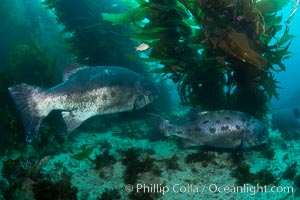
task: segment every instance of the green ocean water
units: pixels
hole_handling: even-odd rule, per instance
[[[300,183],[299,158],[299,135],[300,131],[298,70],[299,18],[298,7],[299,1],[243,0],[192,1],[184,0],[111,0],[43,0],[3,0],[0,4],[0,138],[0,199],[10,200],[83,199],[230,199],[298,199]],[[112,113],[103,115],[98,112],[86,120],[70,134],[61,113],[72,110],[55,109],[44,117],[37,131],[37,137],[28,143],[28,126],[32,127],[39,116],[35,113],[29,113],[24,105],[43,111],[34,97],[38,92],[28,93],[21,91],[23,98],[19,98],[21,105],[16,104],[8,88],[24,83],[52,91],[64,84],[64,72],[81,73],[66,69],[70,63],[79,63],[84,66],[120,66],[133,71],[154,83],[158,93],[156,99],[142,108],[136,108],[137,102],[146,102],[145,96],[138,96],[131,109],[124,112],[117,111],[120,104],[114,104]],[[209,119],[212,127],[205,126],[205,112],[217,113],[221,110],[233,110],[242,112],[257,119],[267,128],[269,135],[265,142],[250,148],[248,134],[257,139],[261,136],[250,121],[239,119],[229,125],[225,118],[220,120],[217,115]],[[243,136],[236,148],[229,148],[211,145],[235,140]],[[230,134],[217,140],[211,135],[225,132]],[[85,93],[80,87],[84,83],[79,81],[77,94]],[[78,105],[86,105],[89,100],[81,100]],[[130,100],[129,96],[119,95],[120,99]],[[109,91],[112,85],[105,85],[105,91]],[[117,78],[116,85],[126,79]],[[160,121],[153,120],[153,116],[161,117]],[[246,129],[240,132],[240,125]],[[201,143],[206,138],[209,143]]]

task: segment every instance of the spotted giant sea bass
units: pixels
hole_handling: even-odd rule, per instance
[[[22,120],[26,130],[26,142],[31,142],[38,134],[39,128],[42,121],[52,110],[61,110],[65,122],[69,133],[77,128],[81,123],[92,116],[127,111],[132,111],[143,107],[152,102],[157,97],[158,93],[153,83],[147,80],[139,74],[126,68],[111,66],[101,66],[93,67],[83,66],[79,64],[72,64],[64,74],[64,82],[58,85],[48,89],[43,89],[39,87],[25,84],[16,85],[9,88],[9,92],[14,100],[21,113]]]
[[[192,112],[187,120],[177,123],[166,120],[155,114],[151,114],[151,118],[158,128],[160,132],[166,136],[178,136],[184,140],[185,146],[189,147],[194,146],[206,146],[222,148],[235,149],[241,147],[244,149],[260,145],[267,142],[269,137],[268,127],[261,121],[245,113],[231,110],[220,110],[218,111],[206,111]]]

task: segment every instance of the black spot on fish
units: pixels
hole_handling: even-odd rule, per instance
[[[216,128],[212,127],[211,126],[209,130],[211,134],[212,133],[215,133],[216,132]]]
[[[204,122],[203,120],[203,124],[205,124],[209,123],[209,120],[205,120]]]
[[[230,120],[231,119],[228,115],[227,117],[226,115],[225,120]]]
[[[236,129],[239,130],[240,130],[240,126],[238,125],[236,125]]]
[[[229,126],[227,124],[226,126],[222,126],[221,129],[221,131],[225,131],[229,129]]]

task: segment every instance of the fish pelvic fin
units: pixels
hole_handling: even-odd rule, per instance
[[[23,83],[23,84],[16,85],[8,88],[9,92],[15,103],[21,115],[21,116],[26,132],[25,137],[26,135],[26,142],[31,143],[33,139],[37,137],[42,120],[48,115],[51,110],[39,110],[37,104],[34,100],[33,98],[34,96],[42,93],[44,89],[38,88],[40,87],[28,85]]]
[[[72,132],[74,130],[81,125],[82,122],[95,115],[96,115],[96,113],[90,112],[84,112],[76,110],[72,111],[62,111],[62,116],[65,122],[67,129],[68,133]]]

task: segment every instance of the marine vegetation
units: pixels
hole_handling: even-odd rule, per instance
[[[216,157],[214,154],[215,153],[205,152],[204,152],[200,150],[199,152],[189,154],[185,159],[185,162],[189,164],[190,163],[192,163],[201,162],[203,167],[207,167],[209,163],[213,163],[213,162]]]
[[[256,173],[254,173],[250,172],[250,166],[244,162],[242,162],[236,167],[238,168],[233,171],[232,176],[235,177],[237,180],[237,184],[240,185],[247,184],[247,183],[255,185],[265,185],[278,184],[279,180],[274,176],[270,170],[266,169],[262,169]]]
[[[46,175],[42,172],[42,168],[43,168],[50,158],[50,156],[39,157],[35,155],[33,156],[20,156],[15,159],[8,158],[3,161],[2,175],[4,179],[8,184],[5,188],[1,188],[1,192],[2,192],[5,199],[21,199],[18,197],[22,196],[22,199],[45,199],[77,199],[77,188],[71,185],[71,174],[65,171],[58,177],[54,178],[55,180],[51,179],[50,175]]]
[[[271,171],[266,169],[263,169],[261,170],[255,174],[255,178],[257,179],[254,180],[254,184],[263,185],[278,185],[279,181]]]
[[[0,105],[0,118],[1,122],[0,129],[0,135],[2,139],[0,142],[0,154],[9,153],[11,149],[19,149],[24,147],[19,141],[24,141],[22,133],[24,132],[22,122],[8,93],[7,88],[15,84],[25,82],[44,87],[49,87],[59,82],[61,78],[61,69],[59,63],[60,59],[56,58],[55,54],[63,52],[60,42],[56,34],[57,27],[53,28],[53,19],[39,5],[39,0],[12,2],[8,0],[2,0],[0,7],[0,12],[2,27],[0,34],[0,62],[1,66],[0,71],[1,80],[0,91],[1,100]],[[55,44],[60,43],[60,48]],[[55,45],[55,53],[52,51]],[[42,22],[45,26],[40,26]]]
[[[144,158],[143,159],[139,158],[141,154],[141,149],[133,148],[131,148],[123,152],[123,157],[122,164],[126,166],[125,175],[124,179],[126,184],[132,184],[136,183],[139,174],[145,172],[151,172],[156,175],[160,175],[161,171],[161,170],[156,167],[153,159],[148,156]]]
[[[79,198],[77,198],[77,194],[78,190],[77,187],[72,186],[70,180],[67,180],[63,179],[57,182],[46,181],[42,181],[33,185],[33,190],[35,199],[38,200],[44,200],[63,199],[70,199],[75,200]]]
[[[161,196],[163,195],[161,193],[157,193],[153,192],[154,193],[140,192],[138,193],[133,191],[133,193],[132,191],[129,195],[129,199],[134,200],[154,200],[160,197]]]
[[[121,199],[120,191],[116,189],[110,189],[106,188],[104,192],[102,194],[100,198],[97,199],[99,200],[114,200]]]
[[[179,159],[176,155],[175,153],[170,159],[166,160],[166,168],[172,170],[180,170],[179,164],[178,163],[178,159]]]
[[[82,151],[78,153],[72,155],[72,158],[77,160],[79,161],[83,161],[81,160],[87,159],[92,152],[94,148],[93,147],[89,147],[83,146],[81,148]]]
[[[275,155],[275,151],[274,148],[271,147],[270,143],[265,143],[267,144],[264,144],[258,147],[256,150],[260,152],[262,155],[263,156],[267,159],[271,160],[273,159]]]
[[[297,188],[298,192],[295,194],[298,194],[299,197],[300,193],[299,195],[300,191],[300,174],[298,174],[294,179],[294,183]]]
[[[283,179],[294,180],[298,170],[297,169],[298,165],[296,160],[295,162],[294,162],[287,166],[286,170],[283,172],[282,177]]]
[[[96,155],[96,157],[94,161],[95,165],[95,169],[99,169],[103,167],[112,165],[116,162],[116,158],[112,155],[110,153],[108,149],[107,149],[101,154]]]
[[[236,177],[237,185],[249,184],[256,185],[269,185],[273,184],[276,185],[278,184],[280,180],[276,178],[272,172],[268,169],[264,168],[259,171],[256,173],[251,172],[251,168],[250,165],[245,162],[244,159],[243,155],[239,153],[233,153],[232,156],[232,161],[235,166],[236,164],[236,169],[232,170],[232,175],[235,179]]]
[[[122,138],[129,138],[140,139],[144,139],[149,137],[148,132],[141,129],[141,127],[138,123],[126,122],[129,124],[123,125],[119,125],[120,132],[115,132],[114,135],[117,135]]]
[[[2,83],[0,87],[0,93],[2,97],[0,113],[0,117],[3,123],[0,129],[4,129],[1,132],[1,137],[4,138],[2,142],[1,146],[4,146],[8,144],[16,143],[16,141],[24,141],[21,134],[19,134],[23,128],[22,122],[8,93],[7,88],[17,83],[27,82],[36,85],[40,85],[43,87],[47,87],[51,86],[56,83],[58,83],[61,77],[60,74],[60,67],[56,67],[57,63],[55,58],[52,58],[49,54],[49,50],[47,46],[42,44],[39,40],[31,39],[33,40],[23,43],[17,43],[12,46],[10,51],[9,60],[5,68],[0,70],[0,75],[2,78]]]
[[[0,92],[3,97],[2,105],[1,107],[6,109],[0,109],[0,114],[1,118],[3,117],[4,126],[4,130],[2,134],[8,133],[9,136],[2,138],[7,138],[16,137],[13,142],[20,141],[24,141],[20,132],[25,132],[21,121],[19,113],[16,112],[15,106],[11,98],[8,93],[8,88],[15,84],[22,83],[26,82],[35,85],[39,85],[42,87],[49,87],[60,82],[61,76],[61,69],[58,62],[55,57],[56,56],[50,55],[50,46],[42,44],[42,42],[33,38],[32,37],[30,41],[24,42],[14,44],[11,48],[9,57],[9,61],[5,69],[1,70],[0,73],[3,82],[0,88]],[[43,128],[42,132],[46,132],[47,130]],[[8,143],[12,143],[9,140]],[[47,131],[51,131],[50,129]]]
[[[1,172],[4,179],[1,180],[6,180],[9,184],[5,187],[1,187],[3,195],[6,199],[14,199],[14,196],[18,196],[18,194],[23,194],[25,195],[31,193],[33,183],[38,182],[46,177],[41,172],[42,167],[46,164],[50,157],[47,156],[40,158],[36,156],[20,156],[15,159],[8,158],[3,160],[3,167]],[[26,199],[28,198],[23,198]]]
[[[54,13],[58,24],[62,24],[64,27],[63,31],[68,48],[70,53],[76,57],[77,62],[91,66],[100,65],[106,66],[110,65],[130,67],[136,71],[141,73],[144,72],[143,64],[128,58],[128,55],[132,55],[136,54],[135,50],[131,41],[123,34],[129,28],[121,27],[114,27],[108,22],[103,20],[101,14],[104,10],[115,13],[120,12],[124,7],[118,0],[107,1],[95,1],[89,0],[85,1],[79,0],[44,0],[43,4]],[[121,6],[112,7],[111,5],[115,3]]]
[[[152,72],[160,74],[178,84],[178,92],[183,103],[209,110],[230,109],[243,111],[262,119],[268,111],[267,104],[272,97],[279,98],[277,91],[278,86],[275,78],[275,74],[286,69],[282,61],[291,55],[288,50],[293,36],[289,34],[289,25],[299,3],[292,1],[295,5],[284,26],[281,24],[283,17],[276,13],[288,4],[290,0],[266,0],[260,1],[246,0],[242,1],[228,0],[218,0],[214,1],[208,0],[197,1],[183,0],[137,0],[128,2],[129,11],[124,13],[102,13],[103,19],[119,26],[129,24],[133,32],[128,31],[127,35],[133,40],[149,46],[150,51],[147,56],[141,59],[145,61],[158,61],[162,67],[153,68]],[[280,31],[284,34],[279,35]]]

